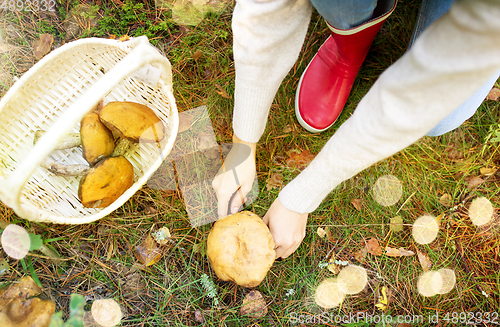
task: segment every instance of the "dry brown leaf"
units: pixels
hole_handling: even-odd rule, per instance
[[[35,41],[33,45],[34,53],[36,59],[40,59],[48,53],[50,52],[54,39],[53,35],[49,34],[42,34],[37,41]]]
[[[367,247],[363,247],[354,254],[354,258],[360,263],[363,263],[364,260],[368,251],[366,248]]]
[[[490,91],[486,98],[486,99],[496,101],[500,98],[500,89],[497,87],[493,87]]]
[[[224,88],[218,84],[214,84],[214,85],[216,88],[216,93],[225,98],[230,99],[231,99],[231,96],[229,96]]]
[[[309,150],[306,150],[299,152],[299,150],[293,150],[289,152],[289,157],[286,161],[286,165],[291,168],[295,168],[301,171],[305,169],[315,157],[315,155],[311,154]]]
[[[389,247],[385,247],[385,251],[386,251],[385,255],[392,257],[401,257],[401,251],[398,249]]]
[[[193,53],[191,57],[196,61],[197,60],[203,55],[203,52],[201,51],[197,51]]]
[[[418,249],[417,250],[417,254],[419,262],[424,272],[429,270],[432,266],[432,262],[430,260],[428,256],[425,252],[423,252]]]
[[[284,133],[291,133],[289,132],[293,131],[293,129],[290,124],[288,124],[284,127],[283,132]]]
[[[410,250],[406,250],[406,249],[400,247],[399,250],[402,256],[412,256],[416,254],[414,252]]]
[[[357,211],[361,211],[362,207],[362,200],[360,199],[353,199],[351,202],[351,203]]]
[[[194,320],[199,323],[204,323],[205,321],[205,319],[203,314],[201,310],[200,309],[196,309],[194,313]]]
[[[490,168],[482,167],[484,168],[480,168],[480,171],[481,175],[488,176],[490,176],[496,173],[497,169],[498,168]]]
[[[135,252],[135,256],[142,264],[146,266],[150,266],[154,264],[159,261],[162,255],[161,251],[156,243],[150,235],[143,241],[143,243],[136,247]]]
[[[180,113],[179,114],[179,122],[178,133],[181,133],[191,128],[194,117],[188,113],[182,112]]]
[[[377,239],[372,237],[366,243],[366,248],[368,252],[369,253],[373,255],[379,256],[382,255],[383,252],[381,246],[380,248],[379,242]]]
[[[478,186],[482,184],[484,181],[483,179],[477,176],[469,176],[465,178],[466,184],[468,189],[469,188],[473,188]]]
[[[392,257],[397,257],[412,256],[416,254],[413,251],[407,250],[401,247],[399,249],[388,247],[385,248],[386,252],[385,255]]]
[[[240,315],[248,316],[255,319],[264,317],[268,311],[267,307],[266,302],[261,293],[257,290],[253,290],[247,294],[243,300],[242,306],[240,310]]]
[[[451,207],[452,203],[452,199],[451,195],[446,193],[441,196],[439,200],[439,203],[446,207]]]
[[[273,173],[270,178],[269,177],[266,183],[266,187],[267,191],[269,191],[275,188],[279,188],[282,186],[283,182],[283,175],[279,173]]]
[[[317,231],[317,235],[322,238],[325,238],[327,234],[326,230],[321,227],[318,227]]]

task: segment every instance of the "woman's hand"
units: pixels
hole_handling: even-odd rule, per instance
[[[230,213],[236,213],[239,209],[246,201],[247,194],[251,191],[256,175],[255,154],[256,156],[256,143],[250,143],[242,141],[234,135],[233,138],[233,146],[217,175],[212,182],[212,186],[216,193],[218,200],[218,212],[219,218],[225,217]]]
[[[276,258],[280,257],[285,258],[291,255],[298,248],[305,236],[308,214],[301,214],[290,210],[284,207],[279,200],[278,197],[273,203],[264,217],[263,220],[268,226],[274,238],[276,246]]]

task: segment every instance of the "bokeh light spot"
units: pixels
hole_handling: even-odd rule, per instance
[[[435,217],[427,215],[426,216],[422,216],[417,219],[414,223],[412,229],[412,234],[415,241],[420,244],[428,244],[435,240],[438,234],[439,230],[439,224]]]
[[[389,206],[394,204],[398,202],[402,196],[402,184],[396,176],[392,175],[382,175],[376,182],[372,189],[372,195],[377,203],[383,206]]]
[[[471,204],[469,208],[469,216],[472,222],[477,226],[485,225],[492,220],[494,209],[492,204],[487,198],[483,197],[479,197],[474,199]]]
[[[10,257],[19,260],[23,258],[28,254],[29,250],[31,244],[29,235],[27,231],[22,227],[14,224],[9,224],[4,230],[2,234],[1,241],[2,246],[6,254]]]
[[[367,274],[366,270],[362,267],[353,265],[349,265],[341,270],[338,276],[337,275],[337,280],[340,285],[344,287],[344,292],[347,294],[356,294],[362,291],[365,287],[367,283]]]
[[[340,305],[344,299],[346,294],[343,290],[344,286],[337,282],[337,278],[327,278],[320,283],[316,290],[315,295],[315,301],[318,306],[328,309],[336,307]]]

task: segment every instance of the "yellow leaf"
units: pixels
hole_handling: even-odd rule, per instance
[[[374,305],[382,311],[384,311],[387,309],[388,305],[387,289],[384,285],[381,289],[381,294],[378,299],[378,303]]]
[[[332,256],[328,262],[328,270],[334,274],[338,274],[340,271],[339,265],[335,264],[335,255],[332,255]]]

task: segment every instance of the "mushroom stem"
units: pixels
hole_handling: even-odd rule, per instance
[[[85,174],[91,169],[89,166],[80,164],[70,165],[58,163],[54,159],[50,158],[45,158],[40,165],[42,167],[46,169],[54,174],[58,176],[80,176]]]
[[[56,145],[55,150],[60,150],[67,149],[79,146],[81,145],[81,138],[79,133],[71,133],[67,135]],[[47,131],[41,130],[37,130],[34,135],[34,139],[33,144],[36,144],[39,140],[46,132]]]
[[[115,145],[115,147],[111,155],[113,157],[120,156],[124,155],[126,151],[133,142],[132,142],[127,139],[123,138],[119,138],[118,142]]]

